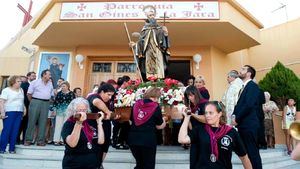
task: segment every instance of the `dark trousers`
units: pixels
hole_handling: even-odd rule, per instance
[[[179,121],[173,121],[172,136],[172,145],[180,145],[180,143],[178,143],[178,136],[180,128],[182,123],[181,124],[181,120]]]
[[[136,165],[134,169],[155,169],[155,163],[156,151],[156,147],[150,148],[151,147],[137,146],[130,146],[130,149],[136,161]]]
[[[162,130],[156,130],[157,141],[157,145],[159,145],[163,144],[163,137]]]
[[[23,112],[16,111],[12,111],[10,112],[6,112],[6,114],[7,118],[3,119],[3,129],[1,134],[0,143],[0,150],[4,152],[9,141],[9,151],[15,151],[15,145],[19,129],[19,128],[23,114]]]
[[[103,120],[103,125],[102,125],[103,127],[105,139],[104,144],[100,145],[101,149],[101,152],[107,153],[111,142],[111,121],[109,120]]]
[[[265,129],[264,122],[263,120],[260,124],[260,127],[258,131],[258,142],[259,148],[261,147],[265,147],[265,148],[267,147],[267,143],[265,137]]]
[[[122,144],[127,144],[128,136],[130,128],[130,126],[129,122],[124,122],[119,124],[121,125],[120,131],[119,140],[118,142]]]
[[[261,158],[259,152],[257,141],[257,135],[258,137],[257,131],[249,131],[239,130],[239,134],[240,134],[242,140],[243,140],[245,147],[247,151],[248,156],[252,165],[252,168],[255,169],[262,169],[262,163]]]
[[[117,121],[113,121],[113,131],[112,135],[113,133],[112,138],[112,144],[115,145],[119,143],[118,141],[119,139],[120,123]]]
[[[112,141],[114,145],[119,144],[127,144],[128,135],[130,127],[130,126],[129,122],[123,122],[121,123],[117,121],[113,121],[113,126],[114,124],[113,131]]]

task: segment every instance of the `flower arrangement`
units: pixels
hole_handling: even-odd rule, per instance
[[[174,79],[169,78],[163,79],[158,79],[154,77],[150,77],[148,82],[146,82],[142,83],[138,78],[138,80],[130,81],[127,83],[129,84],[127,88],[123,89],[120,88],[117,92],[117,94],[115,100],[115,107],[132,107],[136,100],[142,99],[144,94],[148,88],[153,87],[157,87],[161,88],[161,94],[160,103],[163,105],[176,105],[183,102],[183,96],[184,96],[182,88],[178,86],[178,81]]]

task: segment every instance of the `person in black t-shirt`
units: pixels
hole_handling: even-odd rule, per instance
[[[205,123],[204,111],[205,105],[207,102],[207,100],[203,98],[198,89],[194,86],[190,86],[186,88],[184,95],[184,102],[187,109],[185,110],[189,110],[191,113],[192,118],[191,119],[191,123],[190,130],[194,127],[201,124],[201,123]],[[190,147],[190,154],[194,154],[196,155],[194,156],[190,156],[190,166],[194,166],[197,162],[198,158],[194,158],[198,156],[196,154],[199,153],[193,144]],[[184,144],[183,147],[186,149],[188,149],[188,145]]]
[[[187,130],[189,121],[191,116],[184,113],[185,118],[183,123],[180,129],[178,140],[181,143],[186,144],[190,143],[196,147],[198,153],[197,160],[195,165],[190,168],[195,169],[232,169],[231,156],[232,158],[232,151],[234,151],[240,158],[245,169],[251,169],[252,167],[249,159],[246,153],[243,143],[236,130],[230,126],[226,125],[226,114],[221,103],[215,101],[211,101],[206,104],[205,111],[205,116],[206,124],[197,125],[196,127],[193,127],[192,131],[188,134]],[[191,157],[195,155],[192,153]]]
[[[104,144],[104,132],[102,126],[102,120],[104,115],[101,111],[101,117],[97,121],[97,128],[92,127],[87,123],[86,116],[86,112],[89,112],[89,104],[87,100],[83,98],[75,98],[69,105],[67,109],[68,116],[68,120],[64,124],[61,134],[65,144],[65,150],[62,165],[63,169],[82,169],[80,168],[89,169],[97,169],[101,164],[101,159],[98,155],[98,144]],[[79,114],[82,116],[78,119],[74,118],[75,114]]]
[[[144,95],[144,99],[138,100],[135,104],[132,110],[131,118],[132,124],[129,132],[128,141],[129,146],[132,153],[136,161],[135,169],[155,169],[155,161],[157,141],[156,134],[156,129],[163,129],[166,125],[165,118],[162,117],[161,110],[158,103],[157,103],[160,97],[161,93],[159,88],[151,87],[146,91]]]
[[[110,138],[111,136],[111,120],[110,120],[112,113],[114,109],[114,103],[111,99],[115,93],[115,89],[111,84],[105,83],[99,87],[97,93],[95,94],[90,95],[87,99],[89,102],[92,114],[93,113],[97,113],[100,111],[104,112],[103,129],[104,127],[105,140],[104,144],[99,146],[100,150],[99,155],[102,159],[103,162],[105,158],[109,148],[109,146],[111,142]],[[97,126],[96,120],[89,120],[88,123],[93,127]],[[115,117],[116,120],[119,117]],[[103,168],[103,165],[99,167]]]
[[[186,88],[184,95],[184,101],[185,105],[189,110],[190,111],[193,118],[191,121],[192,125],[193,126],[194,126],[200,123],[205,123],[204,112],[205,112],[204,110],[205,104],[209,101],[205,99],[204,99],[197,88],[194,86],[190,86]]]

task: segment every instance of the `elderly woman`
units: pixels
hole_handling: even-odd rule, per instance
[[[15,145],[20,125],[23,115],[24,112],[25,114],[24,99],[24,94],[22,88],[20,88],[21,82],[22,82],[19,76],[11,76],[8,80],[9,87],[3,89],[2,93],[0,97],[0,114],[1,112],[0,118],[3,119],[3,129],[1,134],[0,143],[0,153],[5,153],[7,144],[9,143],[9,153],[15,154]]]
[[[67,109],[67,114],[68,120],[64,124],[62,131],[62,136],[65,143],[65,152],[62,164],[63,169],[76,169],[80,168],[91,169],[97,169],[101,163],[101,160],[98,155],[99,150],[97,144],[104,144],[104,134],[102,126],[102,120],[104,116],[102,112],[98,112],[102,115],[97,121],[97,128],[90,126],[87,122],[87,118],[86,113],[90,111],[89,104],[87,100],[81,97],[80,97],[73,100],[69,105]],[[75,114],[80,114],[80,118],[78,119],[75,118]]]
[[[55,129],[53,141],[54,141],[54,145],[60,145],[64,143],[62,143],[61,134],[62,126],[64,122],[65,122],[67,118],[66,114],[66,110],[68,106],[73,99],[75,99],[75,94],[71,91],[70,90],[70,85],[67,81],[63,81],[60,85],[61,90],[57,93],[53,106],[54,111],[54,115],[56,115],[55,122]]]
[[[198,76],[200,77],[196,77],[194,83],[195,86],[199,91],[203,98],[209,100],[210,96],[209,92],[205,87],[205,80],[203,76]]]
[[[197,157],[194,157],[194,154],[190,154],[191,158],[197,158],[196,164],[195,164],[189,168],[194,169],[199,169],[204,167],[208,169],[221,168],[231,169],[232,167],[231,159],[233,150],[239,157],[245,169],[251,169],[251,164],[241,139],[238,134],[236,130],[226,124],[226,114],[223,110],[223,106],[217,101],[207,102],[205,109],[205,116],[206,124],[204,124],[193,127],[192,131],[188,134],[187,130],[189,121],[191,116],[184,113],[185,118],[180,130],[179,134],[178,141],[183,144],[188,144],[190,143],[196,147],[198,153]]]
[[[155,167],[156,146],[157,146],[156,130],[164,128],[166,124],[165,120],[162,116],[162,113],[158,103],[161,93],[159,88],[151,87],[146,91],[144,95],[144,99],[138,100],[135,104],[132,111],[131,119],[132,123],[128,138],[129,147],[136,161],[136,165],[135,169],[154,169]]]
[[[269,92],[264,92],[266,102],[263,105],[264,116],[265,116],[264,122],[265,130],[265,134],[267,142],[267,146],[270,148],[274,148],[274,133],[273,120],[272,115],[279,110],[275,102],[270,100],[271,96]]]

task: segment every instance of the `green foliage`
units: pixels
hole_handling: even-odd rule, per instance
[[[293,71],[285,67],[282,63],[278,62],[276,64],[271,70],[259,83],[260,88],[265,91],[268,91],[271,95],[272,99],[277,103],[280,109],[282,109],[286,103],[286,99],[292,98],[296,100],[297,108],[299,112],[300,108],[300,81],[299,77],[297,77]]]

